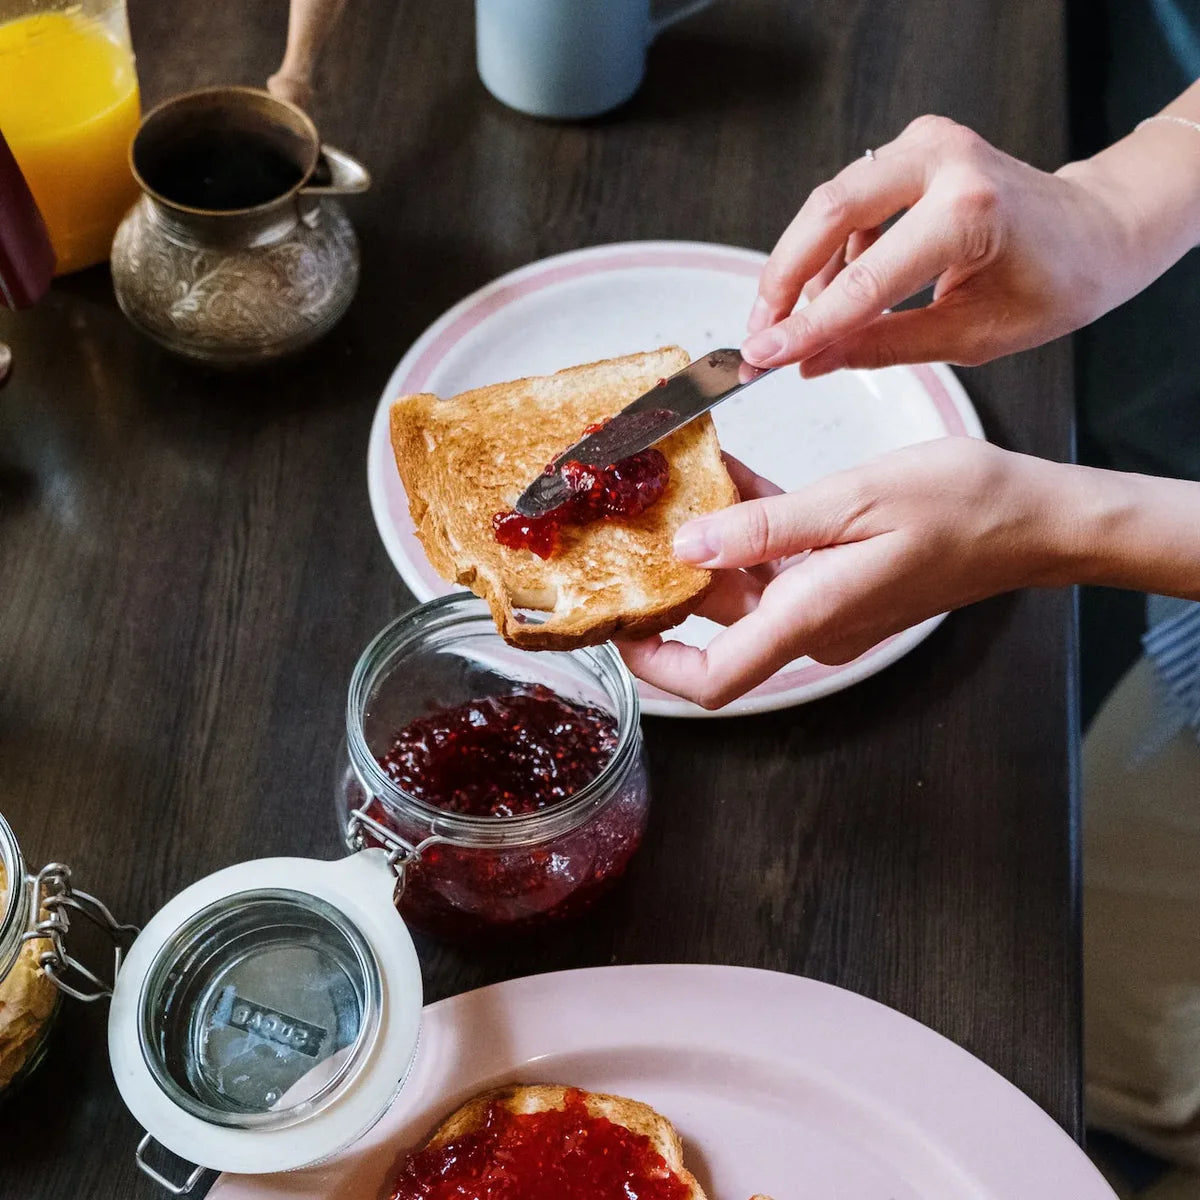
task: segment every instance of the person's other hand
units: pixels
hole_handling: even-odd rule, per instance
[[[680,527],[674,544],[679,559],[717,570],[717,580],[696,611],[727,627],[703,650],[659,637],[621,643],[619,649],[633,673],[647,682],[712,709],[738,697],[802,654],[827,663],[847,662],[893,634],[937,614],[1019,586],[1053,582],[1071,533],[1060,499],[1063,467],[967,438],[948,438],[902,449],[857,468],[832,475],[787,495],[734,460],[726,459],[743,502]]]
[[[1086,324],[1146,286],[1163,265],[1146,249],[1154,239],[1139,236],[1135,206],[1106,158],[1071,164],[1051,175],[1003,153],[966,128],[941,117],[921,117],[871,158],[859,159],[811,194],[765,264],[742,353],[759,368],[801,362],[804,375],[815,376],[843,366],[867,368],[922,361],[978,364],[1004,354],[1038,345]],[[886,311],[934,283],[932,301],[923,308],[894,313]],[[803,290],[811,303],[793,311]]]

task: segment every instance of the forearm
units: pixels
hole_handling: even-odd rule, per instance
[[[1069,164],[1058,173],[1065,177],[1087,180],[1098,193],[1107,197],[1121,217],[1125,233],[1125,261],[1121,268],[1126,272],[1132,295],[1161,274],[1200,242],[1200,129],[1173,121],[1155,120],[1142,125],[1089,160]],[[1196,82],[1162,111],[1161,116],[1174,116],[1200,125],[1200,81]]]
[[[1118,587],[1200,600],[1200,483],[1059,464],[1045,464],[1054,477],[1048,489],[1045,522],[1048,570],[1038,582],[1063,585],[1076,583]]]

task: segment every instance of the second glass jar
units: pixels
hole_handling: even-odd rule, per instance
[[[45,1051],[48,1036],[59,1005],[60,996],[57,987],[41,968],[40,955],[49,945],[41,939],[28,937],[35,924],[33,881],[27,875],[24,861],[15,834],[0,815],[0,1096],[11,1090],[34,1069]]]

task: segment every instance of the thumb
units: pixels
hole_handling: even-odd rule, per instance
[[[686,523],[676,531],[673,550],[680,560],[697,565],[716,568],[751,567],[838,542],[851,516],[844,485],[836,476],[799,492],[750,500]]]

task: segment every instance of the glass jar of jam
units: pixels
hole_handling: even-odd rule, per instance
[[[510,647],[497,634],[486,604],[472,596],[458,594],[429,602],[394,621],[366,648],[354,671],[348,695],[346,739],[335,785],[338,813],[348,847],[384,846],[399,877],[396,905],[411,928],[457,940],[535,928],[583,913],[621,877],[643,837],[649,801],[637,691],[613,646],[530,653]]]

